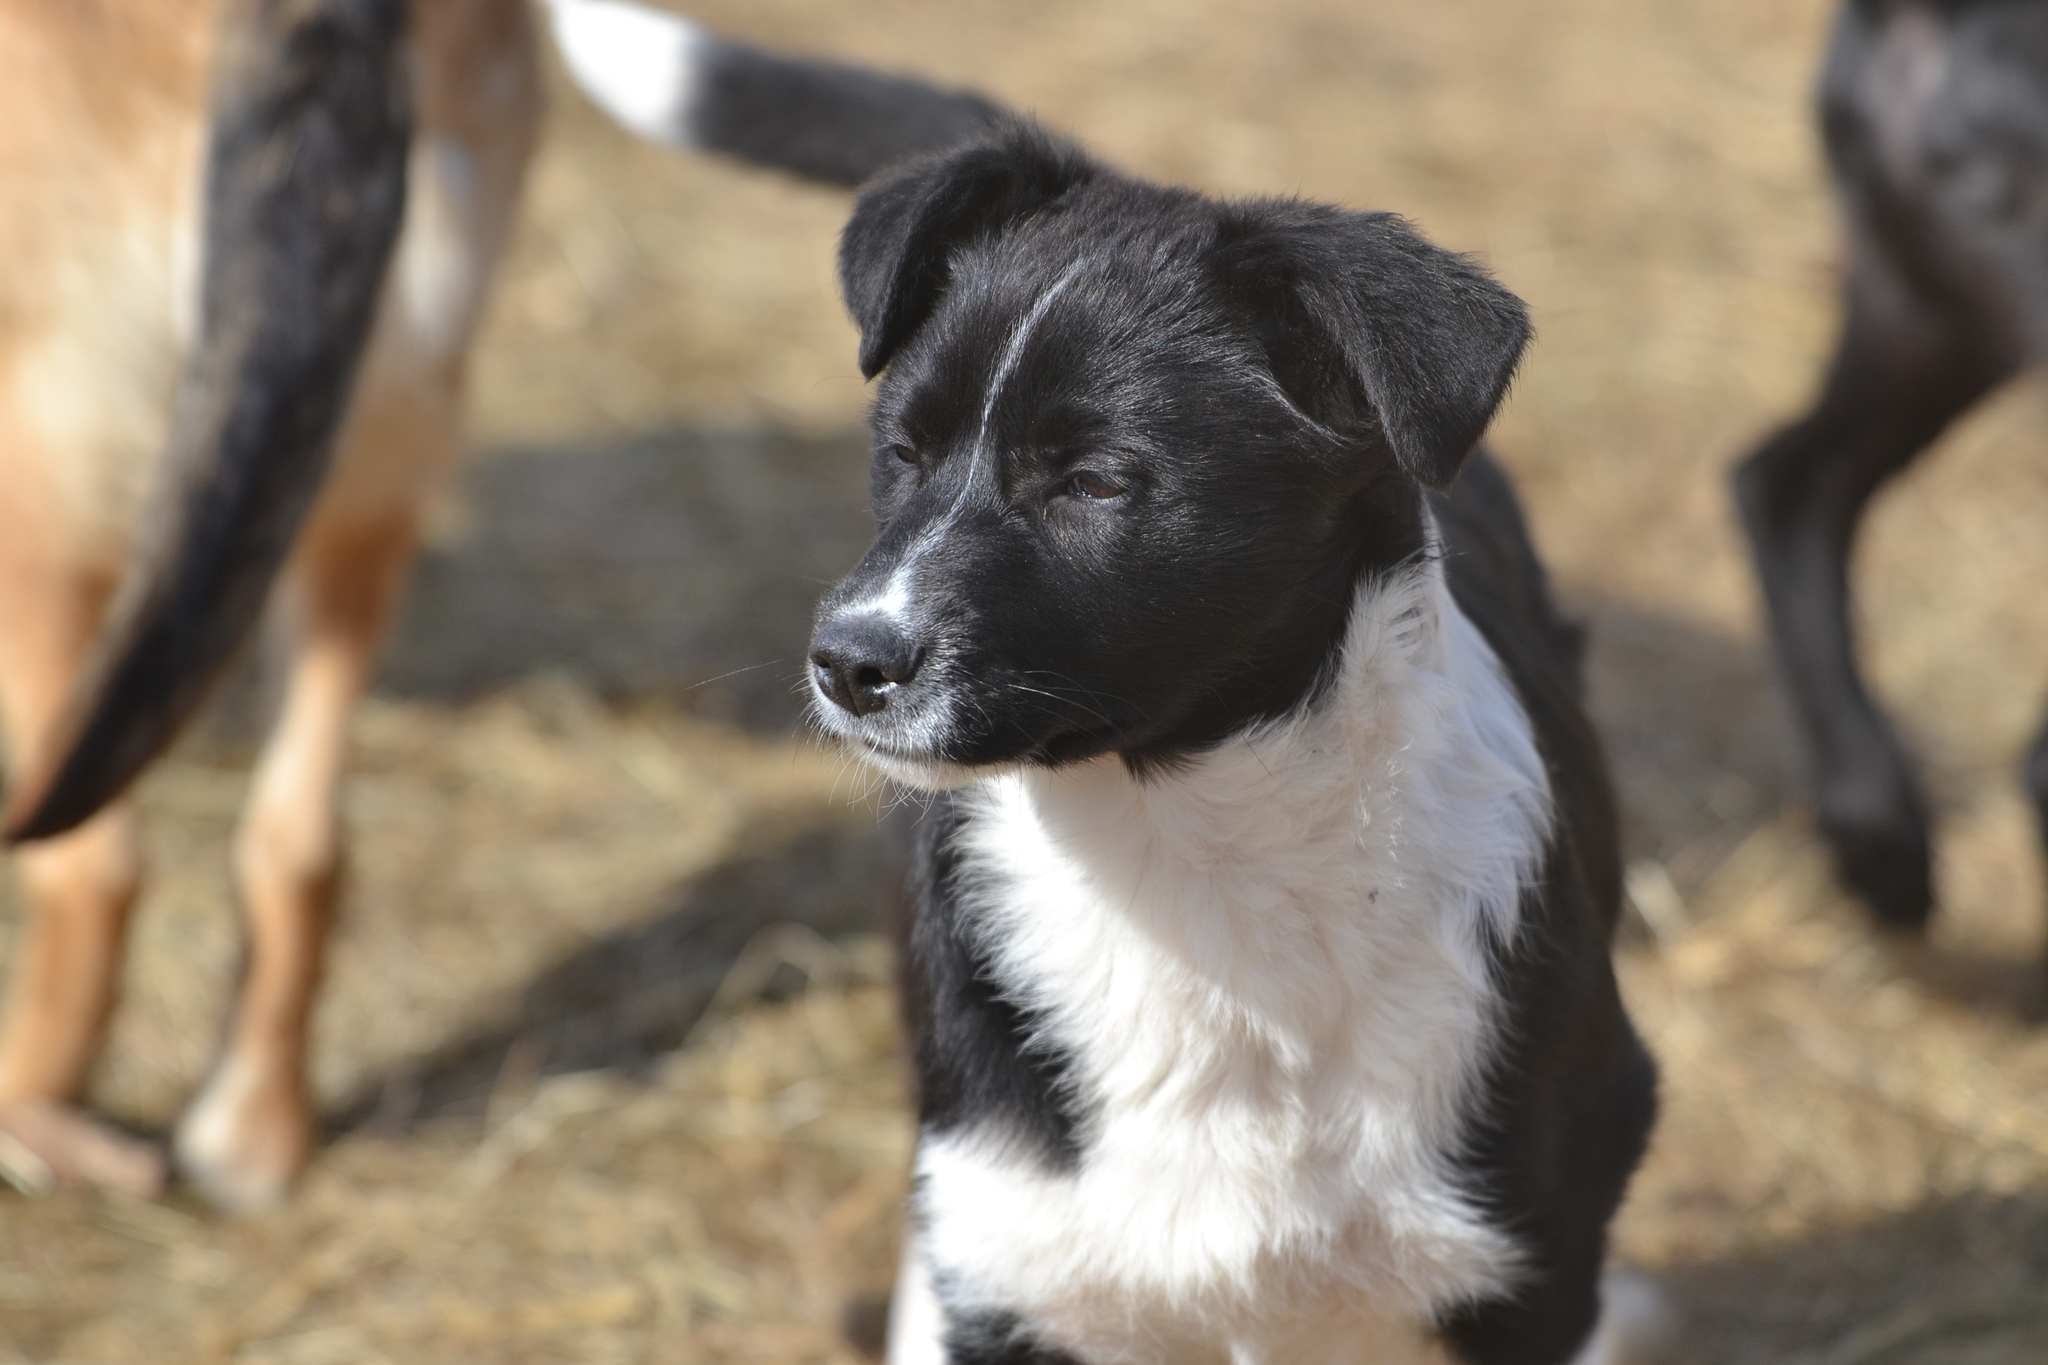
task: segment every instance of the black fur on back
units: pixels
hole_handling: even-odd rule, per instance
[[[1446,1335],[1469,1365],[1546,1365],[1570,1361],[1597,1320],[1607,1226],[1645,1149],[1655,1110],[1655,1066],[1625,1017],[1608,958],[1621,900],[1618,818],[1601,748],[1581,706],[1579,633],[1556,613],[1512,488],[1501,467],[1483,454],[1472,460],[1449,495],[1434,498],[1453,595],[1502,660],[1530,717],[1549,773],[1557,815],[1540,882],[1525,895],[1514,945],[1497,948],[1495,975],[1502,997],[1502,1038],[1463,1167],[1470,1190],[1524,1248],[1526,1276],[1513,1298],[1469,1306],[1443,1323]]]

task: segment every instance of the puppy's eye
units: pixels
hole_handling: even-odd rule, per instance
[[[1126,486],[1105,475],[1092,471],[1083,470],[1072,475],[1062,490],[1070,496],[1099,500],[1115,499],[1126,491]]]
[[[876,455],[908,465],[916,465],[917,455],[914,449],[905,443],[884,443],[877,448]]]

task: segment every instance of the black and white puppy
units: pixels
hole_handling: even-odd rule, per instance
[[[1614,811],[1597,746],[1578,706],[1571,635],[1554,616],[1505,477],[1483,456],[1449,489],[1502,396],[1529,330],[1521,303],[1468,261],[1427,244],[1396,218],[1287,201],[1220,202],[1119,176],[1032,127],[1019,126],[871,185],[844,233],[840,268],[869,376],[887,368],[873,412],[876,545],[823,602],[811,657],[822,724],[901,782],[937,793],[919,827],[904,966],[922,1107],[913,1230],[891,1330],[896,1364],[1492,1362],[1543,1365],[1601,1357],[1599,1286],[1606,1229],[1652,1123],[1653,1068],[1622,1013],[1607,953],[1619,899]]]

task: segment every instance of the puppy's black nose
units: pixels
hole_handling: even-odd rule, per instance
[[[817,688],[841,708],[858,716],[867,716],[886,707],[890,693],[915,675],[921,653],[913,639],[886,618],[870,614],[841,621],[827,621],[814,635],[810,659]]]

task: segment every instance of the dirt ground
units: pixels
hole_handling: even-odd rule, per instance
[[[855,1362],[889,1285],[910,1134],[877,922],[886,879],[870,782],[799,734],[792,685],[812,598],[865,543],[863,391],[830,275],[844,195],[634,145],[563,91],[475,378],[478,456],[450,498],[378,693],[362,714],[348,808],[357,840],[349,907],[321,1020],[319,1087],[336,1135],[293,1208],[229,1222],[186,1204],[0,1197],[0,1362]],[[1798,803],[1721,478],[1729,461],[1806,396],[1830,336],[1836,249],[1806,109],[1830,6],[1822,0],[1556,0],[1537,6],[1470,0],[875,0],[707,0],[693,12],[734,34],[969,82],[1080,135],[1123,166],[1225,192],[1296,193],[1406,212],[1444,243],[1478,253],[1532,303],[1541,335],[1494,441],[1522,482],[1561,589],[1592,628],[1593,700],[1624,790],[1635,904],[1619,955],[1628,1001],[1665,1069],[1665,1116],[1618,1227],[1618,1256],[1666,1286],[1676,1359],[1706,1365],[2035,1365],[2048,1358],[2048,1033],[2038,1021],[2044,892],[2014,765],[2048,682],[2048,412],[2031,384],[2000,396],[1887,495],[1859,553],[1864,630],[1880,685],[1927,764],[1941,818],[1939,919],[1927,946],[1881,942],[1833,889]],[[205,1066],[237,952],[224,855],[261,688],[247,685],[145,788],[155,872],[98,1101],[144,1129],[164,1126]],[[0,959],[13,935],[12,892],[0,892]]]

